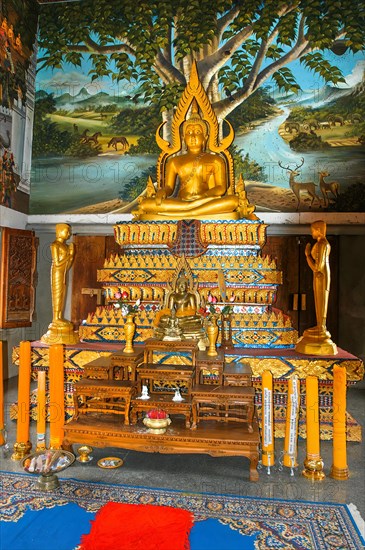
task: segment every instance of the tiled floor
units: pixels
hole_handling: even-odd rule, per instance
[[[348,443],[347,454],[350,478],[344,481],[337,481],[328,476],[332,462],[332,442],[328,441],[321,442],[321,454],[324,461],[326,477],[322,482],[311,482],[301,475],[305,453],[305,441],[298,441],[298,459],[299,467],[292,478],[288,469],[280,471],[275,466],[268,476],[265,468],[261,469],[259,482],[255,483],[248,481],[248,460],[237,457],[211,457],[207,455],[174,455],[154,454],[117,449],[94,449],[92,461],[86,464],[76,462],[59,476],[84,480],[182,490],[196,493],[207,492],[247,496],[268,497],[324,502],[351,503],[356,505],[363,518],[365,518],[365,462],[364,443]],[[1,469],[8,471],[21,471],[20,464],[11,460],[11,454],[16,435],[16,425],[8,416],[9,404],[17,400],[17,378],[12,378],[5,384],[6,422],[10,452],[7,457],[0,450]],[[348,398],[347,409],[364,428],[365,422],[365,384],[363,382],[348,390]],[[97,465],[98,458],[116,455],[124,460],[124,465],[118,469],[112,470],[101,469]],[[283,440],[276,440],[276,457],[279,458],[283,445]],[[31,422],[31,439],[35,446],[35,423]]]

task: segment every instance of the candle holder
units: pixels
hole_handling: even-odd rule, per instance
[[[5,424],[4,426],[0,431],[2,440],[2,444],[0,445],[2,449],[2,455],[4,459],[8,457],[10,452],[10,446],[8,442],[8,435]]]
[[[52,491],[56,489],[61,485],[56,474],[62,471],[73,463],[76,457],[71,452],[62,450],[52,451],[54,450],[44,450],[35,453],[24,458],[22,462],[22,466],[27,473],[36,474],[40,474],[36,482],[38,489],[42,491]]]
[[[304,469],[301,474],[308,479],[310,479],[313,481],[321,481],[326,477],[323,468],[324,464],[322,459],[319,454],[315,457],[307,457],[304,462]]]
[[[14,451],[11,457],[12,461],[18,461],[22,459],[27,456],[30,452],[32,446],[31,442],[27,441],[29,442],[16,442],[13,447]]]
[[[84,445],[77,449],[79,456],[77,457],[77,461],[84,463],[90,462],[93,458],[94,457],[90,456],[90,455],[93,450],[92,446]]]
[[[349,478],[349,471],[348,467],[344,468],[339,468],[335,466],[332,466],[330,474],[330,477],[337,480],[345,480]]]

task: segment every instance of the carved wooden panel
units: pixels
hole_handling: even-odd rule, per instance
[[[95,311],[99,301],[96,291],[101,288],[101,284],[97,280],[97,270],[102,268],[105,260],[113,254],[122,254],[121,248],[115,241],[114,236],[110,235],[106,236],[98,235],[99,236],[81,235],[76,234],[73,239],[75,246],[75,258],[73,266],[72,300],[71,319],[76,327],[86,318],[88,314]],[[84,290],[89,289],[89,294]],[[101,303],[104,303],[102,298]]]
[[[1,284],[0,299],[0,328],[9,328],[31,326],[34,309],[36,278],[36,256],[38,240],[35,236],[33,231],[7,228],[2,228],[1,265],[0,280]]]
[[[277,258],[277,267],[283,272],[283,283],[279,288],[276,303],[273,305],[291,317],[293,326],[302,334],[304,330],[316,324],[313,289],[313,274],[307,264],[304,251],[307,243],[313,245],[314,241],[312,237],[307,235],[299,236],[268,236],[266,244],[263,250],[263,256],[268,255]],[[338,334],[338,273],[339,257],[338,236],[326,235],[331,247],[331,253],[329,258],[331,273],[331,284],[328,308],[327,327],[331,334],[334,341],[336,341]]]

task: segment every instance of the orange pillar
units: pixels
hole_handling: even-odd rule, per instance
[[[57,449],[61,448],[64,435],[64,431],[63,427],[65,422],[64,399],[64,346],[61,344],[55,344],[50,346],[49,351],[49,381],[50,403],[50,449]]]
[[[346,368],[338,365],[333,366],[333,461],[330,476],[340,480],[349,478],[349,472],[347,462],[346,435],[346,389],[347,381]]]
[[[262,376],[262,391],[263,395],[262,402],[262,464],[268,468],[268,473],[270,473],[270,467],[274,465],[275,461],[274,450],[274,432],[273,409],[273,379],[271,371],[265,371]]]
[[[320,436],[319,413],[319,409],[318,378],[315,376],[308,376],[306,379],[306,456],[304,463],[305,468],[302,473],[306,477],[313,480],[322,480],[325,476],[323,469],[323,462],[320,455]]]
[[[31,369],[31,343],[28,341],[21,341],[19,349],[19,365],[18,388],[18,404],[17,423],[16,442],[14,445],[14,452],[12,456],[12,460],[19,460],[28,454],[32,446],[29,440],[30,436],[29,427],[30,429],[30,391]]]

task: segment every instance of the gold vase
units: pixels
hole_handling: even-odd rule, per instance
[[[209,343],[209,347],[207,351],[207,355],[210,356],[217,356],[218,354],[216,348],[216,344],[218,336],[219,329],[217,323],[216,317],[212,317],[208,323],[207,328],[207,334]]]
[[[127,315],[126,321],[124,326],[124,330],[126,345],[123,351],[125,353],[134,353],[133,342],[133,338],[135,333],[136,327],[134,320],[134,315],[135,314],[131,313]]]

